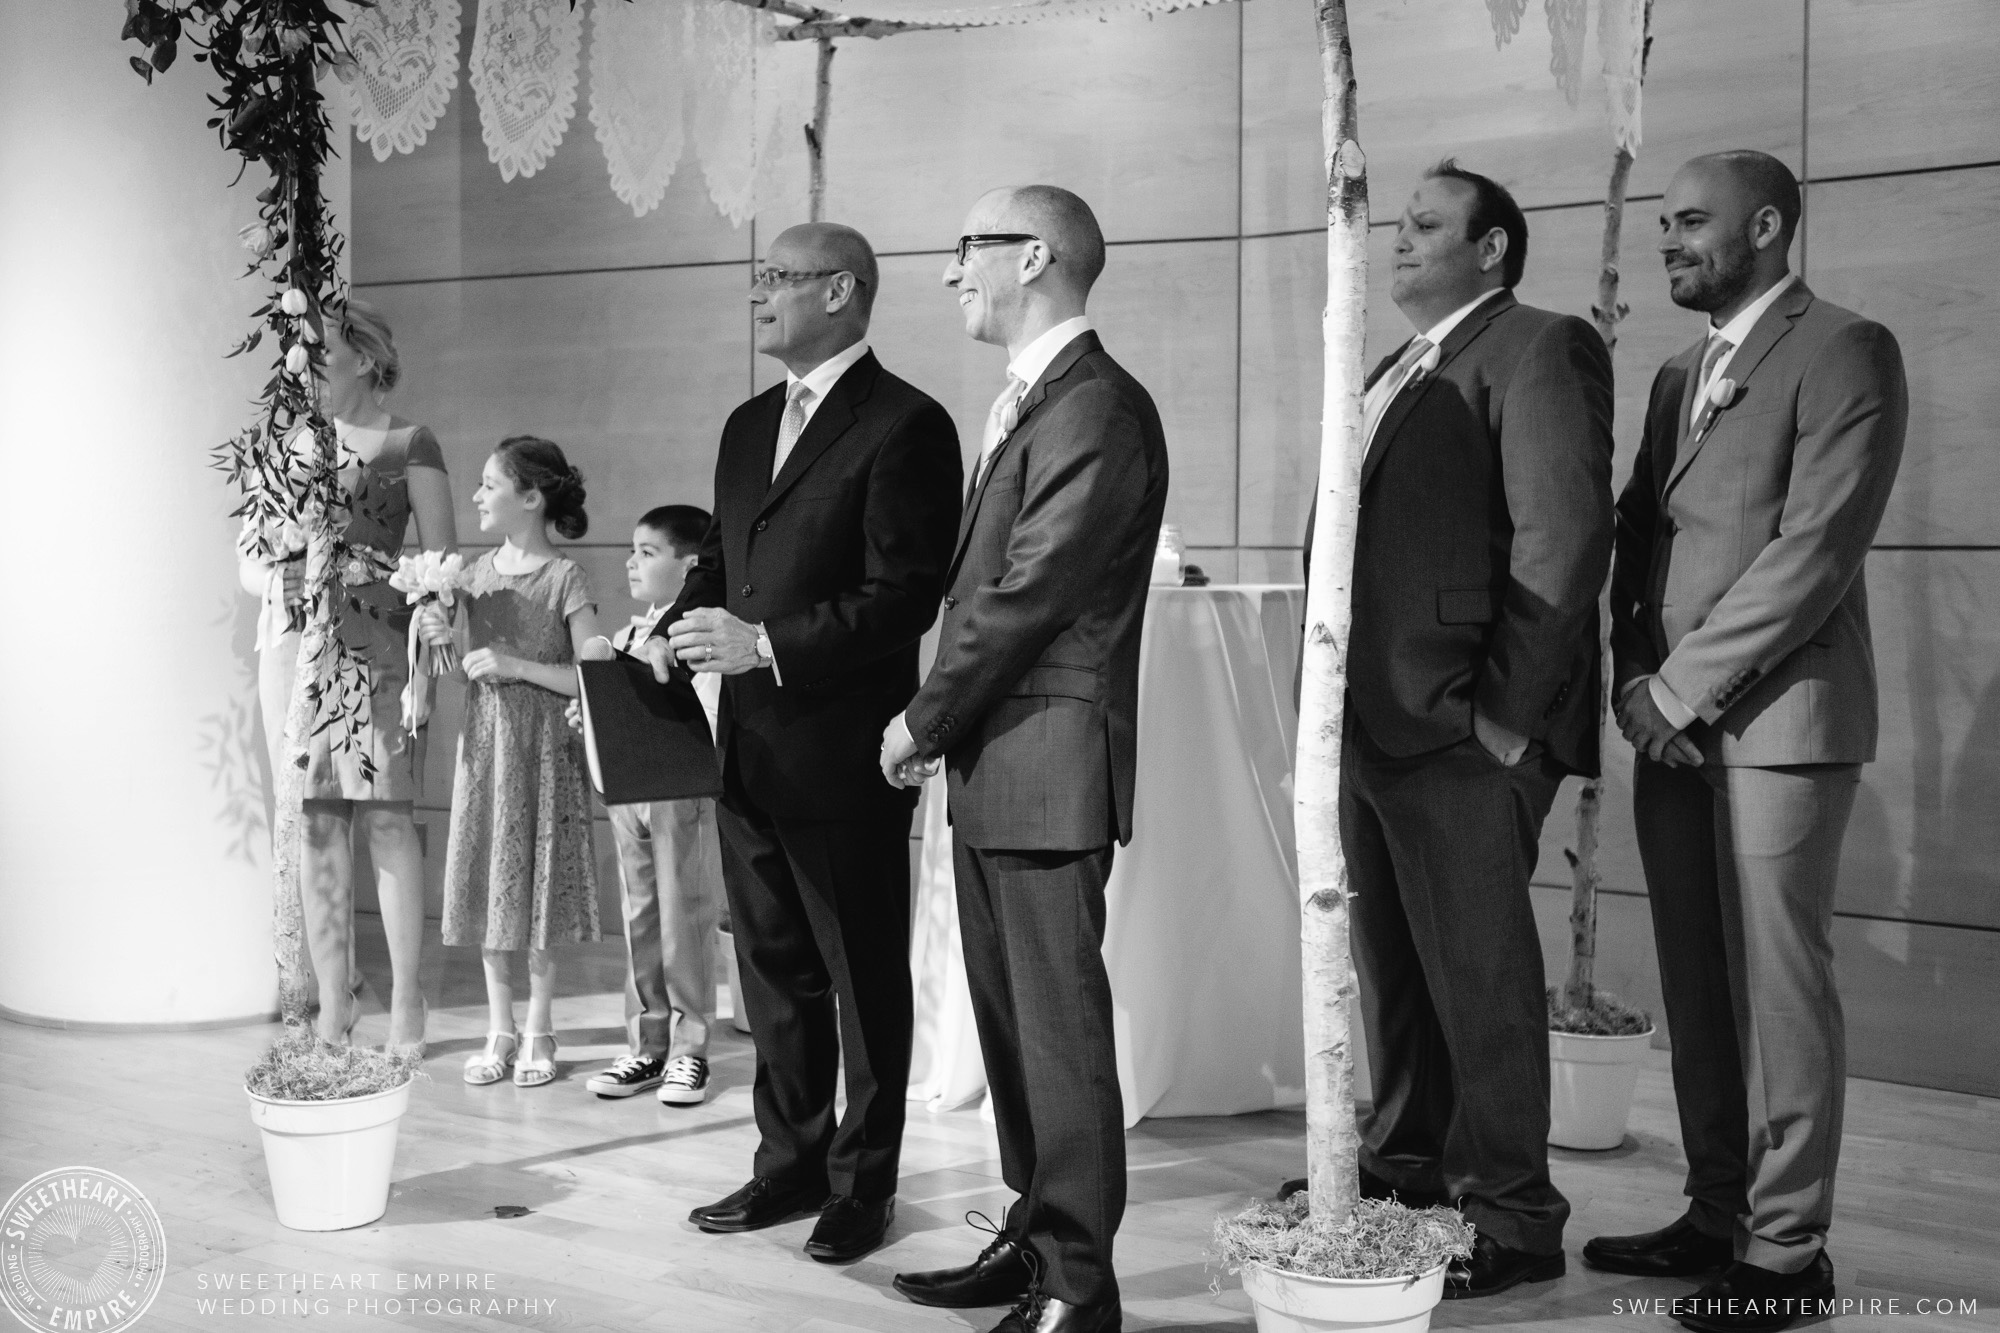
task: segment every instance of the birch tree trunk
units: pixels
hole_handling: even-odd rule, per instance
[[[1586,782],[1579,795],[1576,819],[1576,847],[1569,857],[1574,882],[1571,914],[1572,962],[1564,988],[1565,1007],[1588,1008],[1594,997],[1594,966],[1597,922],[1597,897],[1601,882],[1597,858],[1604,782],[1601,775]],[[1622,220],[1638,132],[1635,100],[1629,145],[1621,140],[1616,147],[1607,189],[1596,300],[1592,312],[1595,326],[1615,359],[1617,327],[1629,310],[1619,299]],[[1609,717],[1616,702],[1610,698],[1613,676],[1610,643],[1609,580],[1599,602],[1600,670],[1599,752],[1601,756]],[[1651,0],[1641,8],[1638,78],[1642,86],[1651,44]]]
[[[1313,1217],[1338,1221],[1351,1214],[1359,1197],[1352,1041],[1348,1003],[1355,990],[1349,940],[1348,870],[1339,830],[1340,761],[1362,449],[1363,351],[1368,210],[1364,156],[1358,143],[1357,97],[1345,0],[1317,0],[1317,20],[1324,93],[1322,125],[1327,182],[1327,299],[1323,320],[1325,377],[1315,539],[1312,550],[1297,758],[1296,821],[1302,914],[1303,978],[1310,1200]]]
[[[820,37],[818,41],[814,111],[813,121],[807,130],[810,174],[809,181],[809,221],[824,221],[826,184],[826,152],[830,123],[831,67],[835,52],[835,42],[829,37]]]
[[[1601,775],[1587,781],[1579,794],[1576,817],[1576,847],[1569,857],[1573,880],[1573,898],[1569,922],[1572,938],[1572,959],[1564,990],[1564,1005],[1573,1008],[1587,1008],[1593,1000],[1597,902],[1601,879],[1597,857],[1604,782]],[[1610,352],[1616,353],[1617,325],[1628,311],[1618,300],[1622,219],[1633,154],[1622,146],[1616,149],[1607,191],[1596,302],[1592,310],[1594,323]],[[1609,697],[1612,680],[1609,634],[1608,586],[1599,603],[1600,669],[1599,751],[1601,756],[1612,702]]]

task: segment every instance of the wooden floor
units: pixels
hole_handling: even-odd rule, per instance
[[[621,1050],[619,941],[577,950],[556,1010],[567,1071],[554,1086],[468,1088],[458,1070],[485,1028],[476,954],[432,948],[425,964],[433,1010],[429,1070],[403,1123],[391,1201],[379,1224],[345,1233],[296,1233],[277,1225],[239,1077],[272,1035],[263,1027],[154,1036],[68,1032],[0,1022],[0,1195],[55,1166],[89,1164],[126,1176],[164,1216],[170,1274],[142,1328],[470,1329],[741,1330],[986,1330],[1002,1311],[939,1312],[908,1305],[889,1286],[894,1271],[965,1262],[985,1240],[961,1221],[969,1208],[999,1216],[1007,1202],[987,1128],[974,1112],[910,1113],[896,1223],[887,1247],[848,1267],[820,1266],[799,1253],[809,1222],[736,1237],[699,1234],[685,1215],[747,1179],[752,1145],[750,1044],[724,1024],[714,1049],[715,1095],[700,1109],[672,1110],[646,1096],[610,1103],[587,1094],[582,1079]],[[1830,1245],[1842,1295],[1883,1304],[1823,1323],[1839,1331],[2000,1327],[2000,1101],[1855,1080],[1850,1087],[1838,1217]],[[1128,1329],[1249,1330],[1253,1321],[1238,1283],[1208,1262],[1211,1221],[1302,1168],[1302,1114],[1272,1113],[1229,1118],[1145,1121],[1130,1134],[1130,1201],[1117,1251]],[[1440,1306],[1434,1328],[1674,1329],[1664,1315],[1628,1313],[1630,1301],[1685,1294],[1688,1282],[1626,1279],[1588,1272],[1575,1255],[1590,1234],[1648,1229],[1677,1215],[1681,1166],[1664,1053],[1654,1052],[1642,1076],[1627,1141],[1611,1153],[1555,1153],[1556,1180],[1572,1201],[1569,1276],[1496,1299]],[[221,1283],[266,1282],[333,1284],[323,1314],[240,1313]],[[363,928],[371,1007],[357,1039],[382,1041],[380,934]],[[387,1303],[458,1296],[499,1303],[500,1314],[430,1314]],[[1941,1319],[1914,1315],[1917,1298],[1978,1302],[1978,1313]],[[419,1290],[420,1280],[476,1274],[477,1290]],[[384,1302],[376,1314],[347,1300]]]

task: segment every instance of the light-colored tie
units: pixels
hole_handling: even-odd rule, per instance
[[[1716,331],[1711,331],[1704,352],[1698,376],[1690,420],[1691,427],[1696,429],[1709,405],[1708,398],[1711,378],[1718,363],[1733,350],[1735,345]]]
[[[1424,357],[1435,347],[1427,338],[1419,336],[1414,338],[1392,368],[1383,376],[1380,387],[1385,387],[1385,391],[1378,396],[1371,394],[1375,401],[1366,405],[1366,417],[1364,423],[1364,455],[1371,446],[1374,435],[1388,408],[1407,386]]]
[[[1020,403],[1028,385],[1017,377],[1010,374],[1007,385],[993,403],[983,431],[981,451],[973,473],[970,491],[976,491],[987,467],[999,447],[1018,425]]]
[[[783,467],[807,423],[807,406],[814,396],[813,390],[802,380],[791,385],[788,391],[786,407],[780,425],[772,472],[774,480]]]

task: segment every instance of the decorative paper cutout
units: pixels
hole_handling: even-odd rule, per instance
[[[687,36],[679,5],[662,0],[598,2],[593,13],[590,58],[591,92],[590,118],[604,152],[614,193],[639,217],[658,206],[682,156],[686,138],[685,119]]]
[[[582,15],[569,7],[568,0],[479,0],[477,24],[469,56],[469,80],[479,102],[482,133],[490,161],[499,166],[503,180],[535,175],[561,141],[575,109],[579,73]]]
[[[443,113],[458,82],[458,46],[461,24],[461,0],[378,0],[372,8],[359,10],[346,27],[347,38],[358,65],[358,76],[349,83],[355,134],[370,146],[377,161],[386,161],[394,152],[409,153],[421,146]]]
[[[1636,155],[1641,142],[1641,81],[1643,72],[1645,12],[1648,0],[1601,0],[1598,22],[1599,48],[1603,63],[1608,115],[1615,146]]]

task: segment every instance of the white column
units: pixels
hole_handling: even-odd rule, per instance
[[[266,349],[224,361],[263,296],[262,283],[238,281],[247,260],[233,233],[255,216],[259,170],[228,189],[239,164],[205,126],[214,76],[184,41],[178,64],[149,88],[126,64],[138,45],[118,42],[122,5],[0,0],[0,425],[0,832],[0,1008],[15,1017],[79,1024],[196,1024],[254,1017],[274,1011],[266,760],[257,721],[252,604],[236,587],[232,490],[208,464],[210,450],[243,425],[271,363]],[[328,194],[347,199],[344,160]]]

